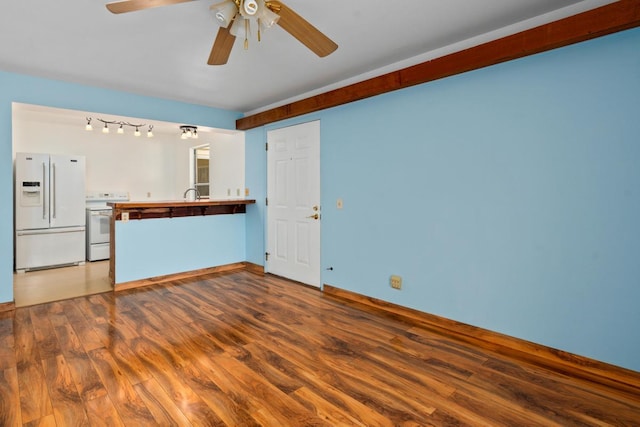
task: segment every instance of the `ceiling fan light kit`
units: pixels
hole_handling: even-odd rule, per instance
[[[209,7],[221,28],[229,28],[229,33],[236,38],[244,39],[244,48],[248,50],[248,40],[251,35],[251,27],[257,28],[257,39],[261,42],[261,30],[270,28],[278,21],[279,17],[276,13],[269,9],[269,5],[263,0],[227,0]],[[228,26],[231,22],[231,27]]]
[[[252,24],[257,30],[257,40],[261,41],[261,30],[270,28],[277,24],[318,56],[323,57],[328,55],[337,49],[338,45],[299,15],[279,1],[271,0],[226,0],[209,7],[211,12],[220,27],[207,62],[210,65],[222,65],[227,63],[236,37],[244,38],[244,48],[248,50],[248,42]],[[192,1],[194,0],[125,0],[105,5],[112,13],[117,14]]]

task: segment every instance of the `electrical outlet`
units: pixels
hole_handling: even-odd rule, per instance
[[[400,290],[402,287],[402,279],[401,277],[396,275],[392,275],[390,278],[390,284],[392,288]]]
[[[121,220],[124,222],[128,222],[129,220],[129,212],[122,212],[121,216]]]
[[[245,196],[249,196],[250,195],[250,191],[249,188],[245,188]]]
[[[343,207],[343,200],[342,198],[338,198],[336,202],[336,208],[338,209],[342,209]]]

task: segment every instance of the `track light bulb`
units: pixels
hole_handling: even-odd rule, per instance
[[[103,128],[102,131],[102,132],[106,134],[109,133],[109,127],[108,129],[107,123],[105,123]]]
[[[123,124],[120,124],[120,126],[117,131],[118,134],[122,134],[124,133]]]
[[[140,132],[138,127],[136,127],[134,134],[136,137],[140,136],[141,133]]]
[[[92,125],[91,124],[91,118],[87,118],[87,123],[85,127],[85,130],[88,131],[92,131],[93,129]]]

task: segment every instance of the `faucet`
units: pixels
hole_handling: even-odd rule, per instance
[[[201,197],[199,192],[197,188],[193,187],[192,188],[188,188],[185,192],[184,191],[183,198],[186,199],[187,195],[189,192],[189,191],[193,191],[195,192],[196,200],[200,200]]]

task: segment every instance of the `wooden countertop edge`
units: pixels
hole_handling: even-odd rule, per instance
[[[255,199],[226,199],[224,200],[211,200],[189,201],[163,201],[143,202],[139,201],[129,202],[109,202],[108,205],[115,209],[127,209],[164,208],[187,207],[210,206],[244,205],[256,203]]]

